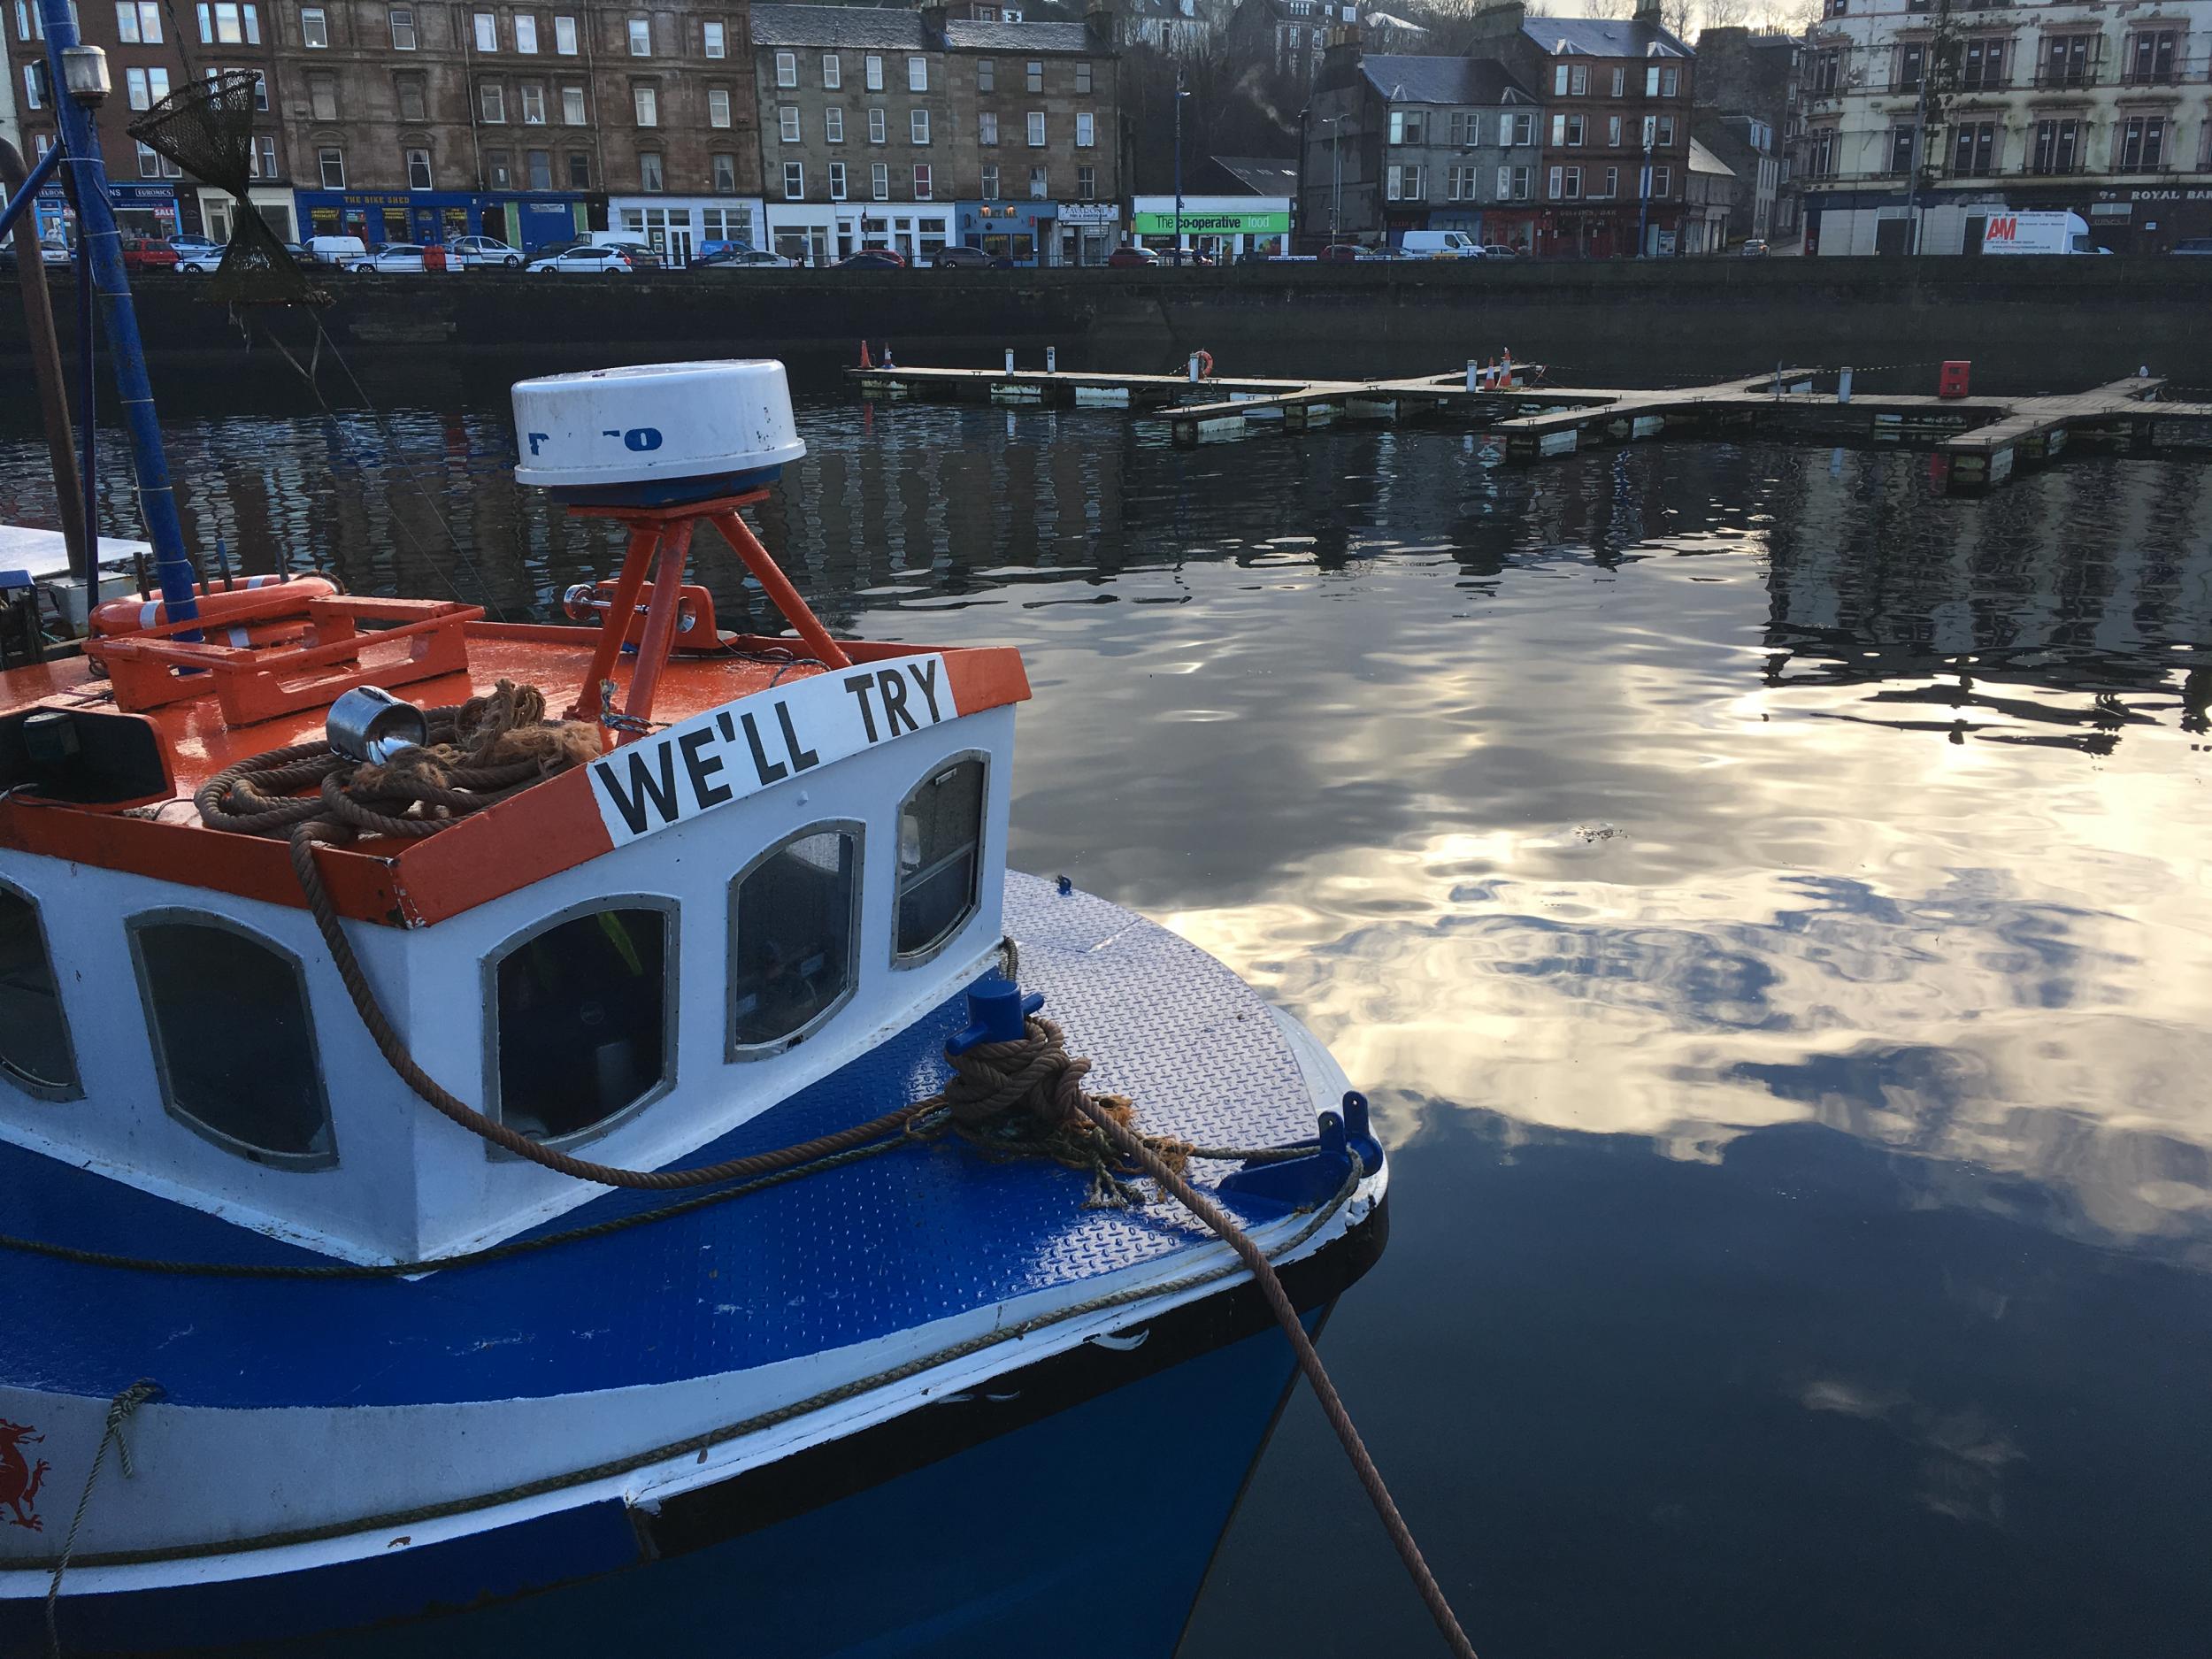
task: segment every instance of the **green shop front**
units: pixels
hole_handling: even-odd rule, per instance
[[[1203,251],[1218,259],[1232,259],[1247,253],[1268,254],[1287,252],[1291,223],[1288,197],[1187,196],[1181,199],[1179,217],[1174,196],[1140,196],[1134,201],[1133,231],[1140,244],[1164,251],[1176,246],[1179,223],[1182,246]]]

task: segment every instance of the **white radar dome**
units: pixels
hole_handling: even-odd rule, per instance
[[[511,390],[518,451],[518,482],[552,489],[565,498],[620,504],[665,504],[732,494],[768,483],[806,451],[796,433],[784,365],[773,360],[728,360],[618,367],[521,380]]]

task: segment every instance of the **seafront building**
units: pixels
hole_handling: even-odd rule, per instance
[[[2162,252],[2178,240],[2212,234],[2211,0],[2161,0],[2116,4],[2079,0],[2030,6],[1970,6],[1958,0],[1825,0],[1825,14],[1805,44],[1803,75],[1806,130],[1801,152],[1808,251],[1824,255],[1903,253],[1915,243],[1926,253],[1977,252],[1989,220],[2010,211],[2066,209],[2084,215],[2097,243],[2117,252]]]

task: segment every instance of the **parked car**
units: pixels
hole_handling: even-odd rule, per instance
[[[657,248],[630,233],[604,231],[592,233],[582,240],[582,245],[618,249],[627,256],[633,267],[637,270],[658,270],[667,263]]]
[[[132,270],[173,269],[180,264],[179,254],[165,239],[124,234],[119,238],[124,265]]]
[[[2212,256],[2212,238],[2191,238],[2179,241],[2170,250],[2173,256]]]
[[[439,249],[440,257],[434,262],[426,262],[426,245],[411,243],[387,243],[365,257],[349,261],[346,268],[357,274],[403,273],[419,273],[428,270],[451,272],[458,267],[442,257],[444,250]]]
[[[184,274],[211,274],[219,268],[225,252],[223,246],[196,240],[196,245],[178,248],[179,257],[176,270]]]
[[[65,266],[72,263],[73,256],[66,244],[58,241],[48,240],[40,242],[42,264],[50,266],[58,265]],[[13,238],[12,234],[0,240],[0,271],[12,275],[19,270],[19,265]]]
[[[530,272],[578,273],[634,273],[635,266],[631,256],[622,248],[581,244],[534,257],[525,269]]]
[[[1360,258],[1369,251],[1357,243],[1333,243],[1321,249],[1317,257],[1322,263],[1351,263]]]
[[[1486,257],[1499,257],[1509,258],[1523,257],[1524,250],[1507,244],[1482,244],[1482,252]]]
[[[316,264],[344,266],[369,253],[366,245],[360,236],[348,234],[319,234],[309,237],[303,244]]]
[[[1747,258],[1760,258],[1769,257],[1770,250],[1767,242],[1764,239],[1753,238],[1745,240],[1739,250],[1740,257]]]
[[[464,268],[489,267],[520,269],[525,261],[522,251],[496,238],[480,235],[460,237],[448,246],[448,264]]]
[[[1128,268],[1154,266],[1161,263],[1159,256],[1151,250],[1132,244],[1115,249],[1109,254],[1106,263],[1110,268]]]
[[[303,268],[311,268],[319,263],[307,244],[298,242],[286,242],[282,245],[296,265]]]
[[[994,257],[979,248],[964,245],[949,245],[937,250],[928,261],[934,269],[967,269],[1011,268],[1011,260],[1003,256]]]
[[[196,253],[213,252],[219,258],[223,250],[224,244],[203,235],[187,234],[173,235],[168,238],[171,246],[178,252],[180,261],[189,258]]]
[[[888,250],[876,249],[863,249],[835,262],[834,268],[851,270],[903,270],[908,263],[902,255]]]
[[[712,247],[703,252],[694,263],[695,269],[718,269],[795,268],[797,261],[768,250],[726,244]]]

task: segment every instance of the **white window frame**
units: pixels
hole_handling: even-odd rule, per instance
[[[649,58],[652,57],[651,24],[649,17],[634,17],[626,19],[626,37],[628,56],[634,58]]]
[[[480,11],[472,13],[473,47],[478,54],[493,54],[499,50],[498,19],[495,12]]]
[[[520,55],[538,55],[539,50],[536,17],[529,12],[517,12],[511,20],[514,41],[514,50]]]
[[[826,89],[841,89],[841,59],[836,52],[823,52],[820,61],[821,86]]]
[[[1094,114],[1089,111],[1078,111],[1075,117],[1075,144],[1077,148],[1094,148]]]
[[[633,100],[635,126],[641,129],[657,128],[657,89],[655,86],[640,84],[633,87]]]
[[[928,61],[926,56],[910,55],[907,59],[907,89],[911,92],[926,93],[929,86]]]
[[[557,15],[554,19],[555,49],[557,55],[574,56],[579,54],[578,21],[574,16]]]
[[[795,50],[780,50],[775,53],[775,84],[780,88],[796,88],[798,82]]]
[[[930,142],[930,113],[928,110],[919,108],[910,111],[910,137],[912,143],[918,146],[927,146]]]
[[[864,60],[864,78],[865,89],[872,91],[884,90],[884,66],[882,56],[875,54],[867,54]]]
[[[844,141],[844,111],[841,107],[833,106],[824,110],[825,142],[833,144],[842,144]]]
[[[782,179],[784,199],[790,201],[803,200],[805,192],[803,163],[795,160],[783,163]]]
[[[829,162],[829,196],[832,201],[842,201],[847,199],[848,190],[848,164],[841,160]]]
[[[711,87],[707,89],[707,105],[710,127],[726,130],[732,124],[731,94],[727,88]]]
[[[1032,111],[1025,114],[1026,145],[1031,148],[1044,148],[1047,144],[1046,112]]]
[[[878,201],[887,201],[889,197],[887,162],[877,161],[871,164],[872,199]]]
[[[778,111],[780,142],[785,143],[796,143],[802,142],[801,111],[795,106],[780,105]]]
[[[703,57],[712,60],[726,59],[727,48],[726,23],[718,19],[706,19],[702,23],[702,47]]]
[[[301,8],[299,13],[303,47],[310,50],[324,50],[328,48],[329,42],[326,10],[320,6]]]

